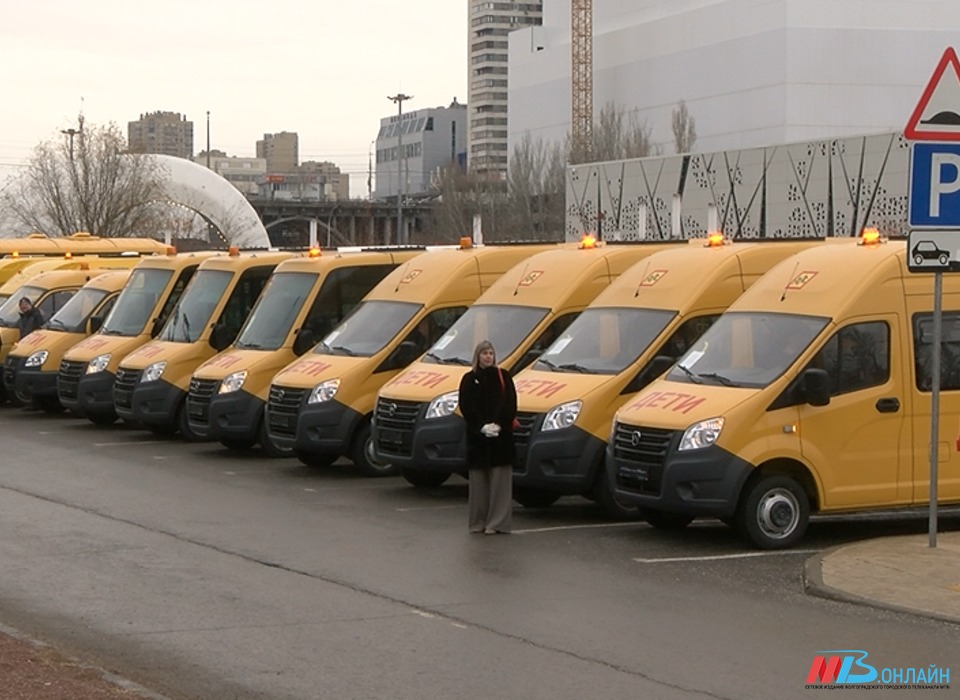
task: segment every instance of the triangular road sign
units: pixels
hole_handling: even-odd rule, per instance
[[[947,47],[910,118],[904,131],[904,137],[910,140],[933,141],[953,141],[960,140],[960,62],[953,48]]]

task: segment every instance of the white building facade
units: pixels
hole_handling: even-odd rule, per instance
[[[955,0],[593,0],[593,102],[595,113],[612,102],[649,129],[653,141],[665,156],[674,152],[671,115],[683,99],[697,126],[693,152],[722,151],[902,130],[944,49],[956,42],[960,25],[960,3]],[[566,138],[571,124],[570,0],[543,0],[543,25],[510,33],[509,140],[510,151],[526,135],[549,142]]]
[[[381,119],[376,145],[376,177],[373,199],[395,199],[402,188],[404,198],[414,198],[429,195],[434,189],[432,183],[438,172],[452,163],[463,169],[466,163],[467,123],[467,106],[454,100],[449,106],[416,110],[393,116]]]

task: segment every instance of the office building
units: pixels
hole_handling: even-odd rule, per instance
[[[299,163],[299,157],[298,134],[286,131],[274,134],[264,134],[263,139],[256,142],[256,157],[265,159],[268,173],[294,173]]]
[[[454,165],[463,169],[466,161],[466,136],[467,106],[454,100],[449,106],[416,110],[397,115],[381,119],[379,132],[376,141],[376,186],[373,193],[374,199],[396,198],[401,188],[405,198],[421,197],[434,192],[432,181],[442,168]],[[399,153],[402,144],[403,158]]]

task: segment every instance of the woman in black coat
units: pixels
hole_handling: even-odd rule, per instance
[[[473,368],[462,377],[459,388],[459,407],[466,424],[467,465],[469,472],[469,532],[492,534],[510,532],[512,512],[512,465],[514,458],[513,427],[517,409],[517,399],[514,384],[509,372],[497,366],[495,351],[491,343],[485,340],[476,345],[473,357]]]

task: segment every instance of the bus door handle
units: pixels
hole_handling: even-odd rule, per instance
[[[896,398],[883,398],[878,400],[875,406],[879,413],[894,413],[900,410],[900,401]]]

